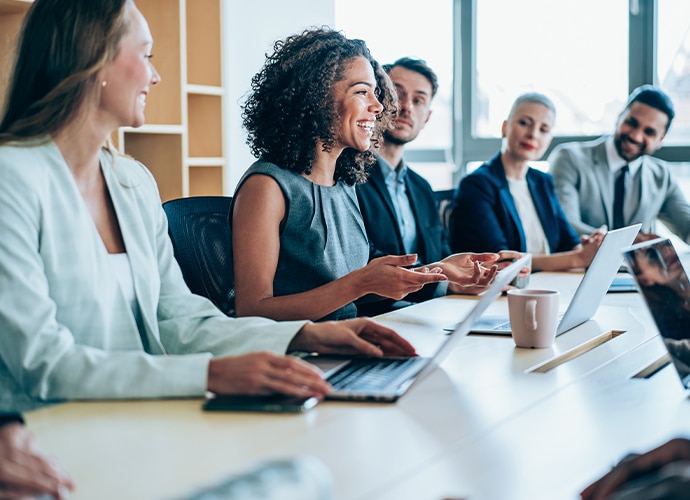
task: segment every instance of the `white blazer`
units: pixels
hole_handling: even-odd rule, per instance
[[[141,330],[109,264],[108,254],[78,188],[54,141],[36,145],[0,147],[0,411],[25,411],[51,401],[69,399],[145,398],[199,396],[205,393],[208,363],[212,355],[237,354],[260,350],[284,353],[289,343],[305,322],[276,323],[262,318],[229,319],[204,298],[191,294],[184,282],[169,240],[167,223],[153,177],[141,163],[102,151],[101,164],[131,264],[136,297],[141,313]]]

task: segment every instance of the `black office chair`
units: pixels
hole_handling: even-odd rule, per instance
[[[207,297],[222,311],[229,316],[234,316],[235,300],[231,229],[228,218],[232,197],[220,196],[199,196],[171,200],[164,203],[163,207],[168,219],[170,236],[174,250],[175,257],[179,264],[186,283],[193,293]]]
[[[455,191],[455,189],[444,190],[434,191],[434,198],[436,202],[442,224],[447,236],[449,236],[450,228],[450,219]]]

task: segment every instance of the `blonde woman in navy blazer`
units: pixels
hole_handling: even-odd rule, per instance
[[[262,318],[228,319],[205,298],[191,294],[184,282],[167,235],[167,223],[152,174],[142,165],[103,146],[117,127],[142,125],[147,94],[161,79],[151,62],[152,38],[146,22],[131,0],[105,2],[36,0],[29,9],[9,90],[6,112],[0,123],[0,361],[0,411],[23,411],[56,400],[203,396],[207,390],[218,393],[282,393],[320,396],[331,390],[320,374],[296,358],[279,355],[289,350],[413,354],[413,348],[391,330],[364,319],[316,325],[305,321],[278,323]]]
[[[601,242],[602,234],[598,232],[581,241],[567,221],[558,201],[551,176],[529,166],[529,162],[540,159],[551,142],[553,125],[555,120],[555,108],[550,99],[539,93],[528,93],[518,97],[502,127],[503,147],[499,153],[461,181],[455,196],[451,220],[451,244],[453,252],[497,252],[504,249],[533,253],[533,270],[558,270],[587,267]],[[532,222],[529,226],[522,220],[525,215]]]

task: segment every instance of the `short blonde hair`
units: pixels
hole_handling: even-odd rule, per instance
[[[534,103],[542,105],[548,108],[553,114],[555,120],[556,114],[555,106],[551,100],[543,94],[535,92],[528,92],[530,93],[525,93],[517,97],[511,108],[508,117],[508,121],[512,118],[520,106],[525,103]]]

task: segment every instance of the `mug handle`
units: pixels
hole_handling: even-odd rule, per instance
[[[526,327],[530,330],[536,330],[538,325],[537,324],[536,309],[537,301],[533,299],[526,301],[525,306],[525,323]]]

